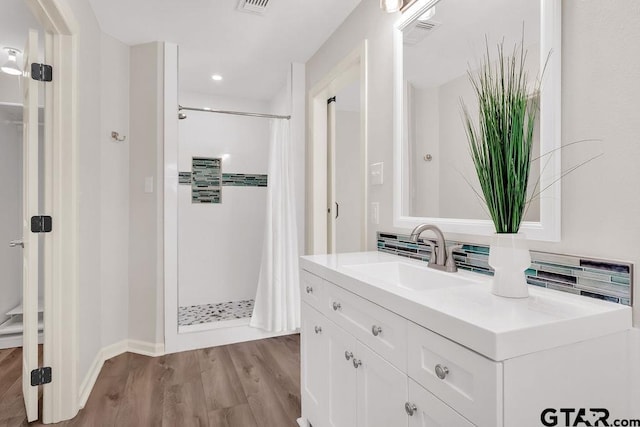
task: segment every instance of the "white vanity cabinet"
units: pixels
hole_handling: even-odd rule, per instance
[[[533,289],[529,300],[508,300],[490,295],[490,283],[475,283],[465,288],[453,287],[428,293],[414,293],[355,273],[347,267],[365,262],[388,263],[394,259],[380,254],[363,253],[304,257],[301,262],[302,328],[301,336],[302,394],[302,417],[307,426],[320,427],[470,427],[524,427],[541,425],[542,412],[548,408],[607,408],[612,418],[638,417],[639,402],[632,402],[629,332],[631,325],[630,308],[551,291]]]
[[[325,426],[338,427],[371,427],[406,426],[408,420],[403,406],[407,400],[407,376],[333,322],[304,302],[302,309],[302,351],[303,357],[302,396],[304,417],[315,427]]]

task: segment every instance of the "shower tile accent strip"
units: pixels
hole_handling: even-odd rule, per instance
[[[632,302],[633,276],[633,264],[614,261],[598,260],[574,256],[531,251],[532,264],[525,272],[529,284],[609,301],[631,306]],[[412,242],[407,235],[377,232],[377,249],[381,251],[423,261],[428,261],[431,253],[430,246],[422,242],[416,243]],[[489,246],[447,241],[447,245],[456,244],[463,244],[463,248],[454,252],[454,258],[459,268],[487,275],[493,275],[493,271],[488,262]]]
[[[192,164],[191,182],[192,194],[192,203],[221,203],[221,158],[214,158],[192,157]]]
[[[222,186],[244,186],[267,187],[268,181],[268,176],[265,174],[245,174],[224,173],[222,176]]]
[[[190,172],[179,172],[179,184],[183,184],[190,185],[192,180],[192,173]]]
[[[254,304],[254,299],[210,304],[179,307],[178,318],[178,326],[187,326],[228,320],[248,318],[252,316]]]

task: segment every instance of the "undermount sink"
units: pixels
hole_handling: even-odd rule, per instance
[[[454,273],[443,272],[402,262],[386,262],[380,263],[345,265],[344,268],[365,276],[370,279],[377,280],[402,288],[419,291],[432,290],[441,288],[467,285],[479,283],[473,280]]]

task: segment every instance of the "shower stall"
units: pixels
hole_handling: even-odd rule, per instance
[[[254,100],[182,91],[177,93],[172,117],[168,116],[170,108],[166,108],[165,125],[165,178],[164,184],[165,228],[165,344],[166,352],[171,352],[263,338],[291,333],[295,331],[282,329],[272,332],[250,326],[259,285],[265,282],[261,268],[265,251],[265,230],[270,230],[269,221],[273,210],[267,206],[271,196],[270,149],[273,145],[272,125],[276,122],[285,122],[291,130],[292,179],[295,183],[296,200],[293,224],[298,220],[296,246],[302,247],[304,203],[304,66],[293,63],[284,88],[270,100]],[[165,104],[174,101],[166,97],[170,92],[165,89]],[[301,253],[296,249],[295,259]]]

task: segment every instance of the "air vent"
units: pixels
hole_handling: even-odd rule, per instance
[[[404,30],[403,40],[404,44],[409,45],[414,45],[421,41],[438,28],[442,24],[439,22],[431,20],[427,21],[422,21],[418,20],[416,23],[409,27]]]
[[[267,8],[271,0],[239,0],[237,9],[240,11],[250,13],[262,15],[265,14]]]

